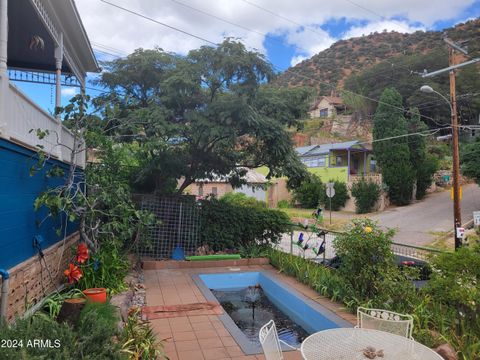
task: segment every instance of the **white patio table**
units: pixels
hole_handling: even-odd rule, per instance
[[[302,355],[305,360],[366,360],[370,359],[379,360],[443,360],[443,358],[431,349],[419,343],[404,337],[386,332],[376,330],[352,328],[336,328],[322,331],[312,334],[303,341],[301,345],[301,351]]]

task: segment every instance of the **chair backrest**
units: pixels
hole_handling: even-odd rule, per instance
[[[411,315],[400,314],[386,310],[378,309],[374,309],[359,307],[357,310],[357,327],[362,328],[384,331],[406,337],[412,339],[413,319]]]
[[[259,332],[259,338],[266,360],[283,360],[283,355],[276,328],[274,321],[271,320],[262,327]]]

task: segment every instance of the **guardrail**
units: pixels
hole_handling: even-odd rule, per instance
[[[333,244],[335,237],[339,234],[343,234],[343,232],[319,228],[320,236],[299,224],[291,224],[292,228],[292,232],[284,234],[277,248],[282,251],[309,259],[316,260],[320,260],[331,259],[336,256],[336,252]],[[412,245],[393,242],[391,246],[391,250],[395,255],[404,257],[408,259],[419,260],[428,262],[431,257],[437,254],[443,253],[446,251],[425,247]],[[324,251],[320,254],[316,253],[324,241]],[[298,244],[300,233],[304,233],[302,244]],[[307,249],[304,249],[305,244],[308,244]]]
[[[39,144],[43,150],[54,158],[64,162],[70,162],[72,150],[74,147],[74,134],[62,124],[62,122],[49,114],[41,108],[19,89],[13,83],[8,85],[6,95],[6,109],[3,127],[3,132],[1,136],[32,149],[38,149]],[[75,159],[75,163],[84,169],[86,160],[84,150],[77,152]],[[39,129],[49,132],[40,140],[36,133],[35,129]],[[83,148],[83,144],[79,148]]]

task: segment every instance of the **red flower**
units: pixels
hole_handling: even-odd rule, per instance
[[[69,268],[64,271],[64,275],[68,278],[68,283],[71,284],[77,281],[83,276],[81,271],[78,267],[71,263],[69,264]]]
[[[89,257],[88,252],[88,248],[86,244],[84,243],[80,243],[77,248],[77,254],[76,259],[77,263],[81,264],[85,262],[88,258]]]

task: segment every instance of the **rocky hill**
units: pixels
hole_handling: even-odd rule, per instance
[[[410,34],[386,32],[374,33],[369,35],[336,42],[329,48],[300,63],[280,75],[274,82],[279,86],[293,87],[298,86],[309,86],[315,88],[320,95],[329,95],[333,86],[338,90],[342,89],[345,81],[349,76],[360,72],[386,60],[402,55],[425,54],[435,50],[446,49],[445,44],[442,40],[442,32],[431,31],[425,32],[420,31]],[[448,29],[444,31],[454,41],[469,40],[467,44],[470,55],[478,56],[480,52],[480,19],[475,19]],[[424,69],[416,69],[420,71]]]

